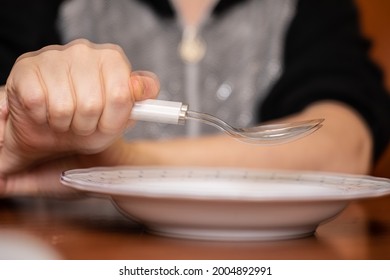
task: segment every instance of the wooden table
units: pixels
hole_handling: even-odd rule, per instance
[[[147,233],[139,226],[124,218],[108,201],[95,199],[75,201],[61,201],[31,198],[12,200],[0,200],[0,241],[6,242],[7,246],[26,248],[25,243],[37,241],[33,247],[39,257],[39,246],[52,251],[59,259],[171,259],[278,259],[390,259],[390,196],[385,197],[352,202],[338,217],[320,226],[315,235],[305,238],[281,241],[264,242],[216,242],[187,240],[156,236]],[[50,258],[55,255],[43,254],[43,258]],[[18,257],[28,258],[22,251]],[[0,249],[1,254],[6,255],[8,251]]]

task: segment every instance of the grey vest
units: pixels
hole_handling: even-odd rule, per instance
[[[158,18],[149,7],[141,2],[132,0],[69,0],[61,6],[59,26],[65,43],[77,38],[86,38],[97,43],[114,43],[120,45],[128,56],[134,70],[147,70],[155,72],[160,77],[161,87],[159,99],[181,101],[189,105],[191,109],[215,115],[234,126],[247,126],[253,124],[255,112],[258,108],[258,104],[266,95],[269,89],[281,73],[284,36],[295,12],[296,0],[248,0],[238,4],[217,18],[212,15],[205,23],[200,33],[206,43],[207,50],[204,58],[198,64],[190,65],[183,62],[178,55],[178,47],[182,35],[182,31],[177,19]],[[143,138],[159,139],[177,136],[214,133],[217,129],[204,125],[191,124],[182,126],[140,122],[126,134],[128,139]],[[195,86],[196,92],[187,88]]]

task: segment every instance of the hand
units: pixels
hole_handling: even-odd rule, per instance
[[[101,152],[111,145],[119,137],[128,125],[128,119],[132,106],[135,101],[156,97],[159,89],[159,82],[151,72],[132,72],[130,63],[123,52],[118,46],[109,44],[97,45],[85,40],[77,40],[63,46],[49,46],[38,51],[25,54],[18,58],[10,74],[6,84],[7,108],[3,108],[4,133],[0,155],[0,175],[18,171],[34,163],[65,154],[89,154]]]

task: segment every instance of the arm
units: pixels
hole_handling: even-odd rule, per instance
[[[262,105],[260,120],[269,120],[297,113],[315,102],[322,102],[332,100],[340,102],[357,112],[361,120],[369,130],[372,141],[372,162],[377,161],[390,139],[390,98],[385,89],[380,70],[371,61],[369,55],[369,42],[362,37],[359,24],[359,20],[355,5],[352,0],[319,0],[315,1],[307,0],[298,1],[297,13],[291,24],[286,36],[284,58],[284,71],[279,79]],[[347,125],[344,131],[354,132]],[[339,134],[345,136],[346,132]],[[338,153],[337,149],[333,154]]]

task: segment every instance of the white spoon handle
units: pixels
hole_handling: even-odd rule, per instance
[[[130,116],[131,119],[141,121],[145,121],[162,123],[175,124],[184,124],[186,117],[186,113],[188,109],[188,105],[186,105],[181,102],[168,101],[162,100],[149,99],[139,102],[135,102]]]

